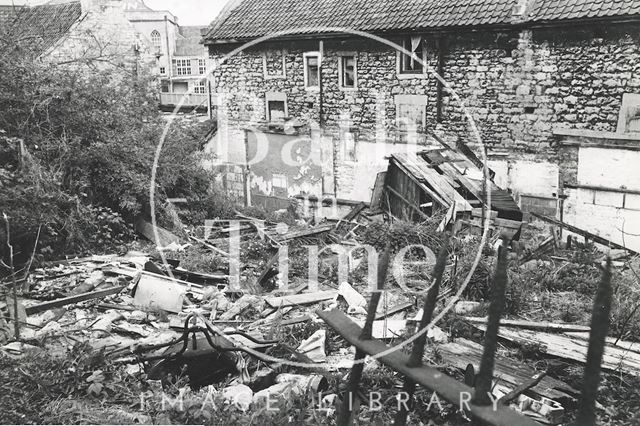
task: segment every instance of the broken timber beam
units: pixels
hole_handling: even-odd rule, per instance
[[[338,296],[338,291],[332,290],[327,291],[323,291],[312,293],[305,293],[279,297],[265,298],[265,302],[274,308],[293,306],[300,305],[309,304],[332,299]]]
[[[502,326],[535,330],[544,331],[567,332],[588,332],[592,329],[590,326],[556,323],[546,322],[539,322],[516,320],[501,319],[500,324]],[[488,318],[482,317],[465,317],[461,318],[465,321],[476,324],[486,324]]]
[[[556,219],[532,212],[530,214],[535,217],[539,219],[552,224],[561,228],[582,236],[595,242],[609,247],[628,251],[636,254],[640,254],[639,252],[633,250],[597,235],[561,221]]]
[[[462,401],[469,406],[471,413],[477,418],[492,425],[501,426],[537,426],[537,422],[520,414],[506,406],[499,405],[495,411],[492,406],[479,406],[468,402],[473,394],[474,389],[448,376],[434,368],[425,366],[417,367],[408,367],[409,356],[399,349],[377,358],[378,361],[388,366],[426,388],[434,392],[459,408]],[[374,356],[386,351],[390,348],[383,342],[376,339],[360,340],[362,329],[342,312],[337,310],[330,311],[317,311],[318,316],[350,343],[369,355]]]
[[[59,308],[68,305],[80,302],[105,297],[111,295],[117,294],[127,286],[118,286],[105,289],[76,295],[51,301],[31,306],[25,308],[27,315],[35,314],[41,312],[56,308]]]

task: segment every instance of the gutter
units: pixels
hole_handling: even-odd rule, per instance
[[[406,36],[418,32],[435,35],[440,34],[452,34],[486,32],[517,31],[528,29],[561,28],[567,28],[568,25],[585,26],[602,23],[613,24],[640,23],[640,15],[635,16],[566,19],[539,21],[527,21],[516,23],[489,24],[474,26],[426,27],[418,27],[406,29],[375,30],[369,31],[373,34],[381,36]],[[279,36],[274,39],[285,41],[315,39],[320,36],[324,38],[345,38],[345,33],[326,32],[328,33],[312,33],[294,34]],[[221,45],[245,43],[267,35],[266,34],[247,37],[209,40],[206,35],[201,42],[205,45]],[[348,34],[347,35],[354,38],[359,36]]]

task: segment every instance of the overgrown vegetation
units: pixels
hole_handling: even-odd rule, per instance
[[[202,222],[203,218],[229,215],[234,205],[228,198],[211,191],[212,175],[201,166],[203,145],[214,124],[187,119],[175,119],[169,129],[156,162],[156,151],[167,123],[157,110],[156,82],[141,69],[136,74],[97,65],[93,63],[78,63],[57,66],[34,58],[8,36],[0,44],[0,144],[0,206],[10,219],[16,261],[21,262],[31,254],[38,228],[42,227],[37,253],[46,256],[115,250],[132,237],[131,224],[136,216],[149,214],[152,169],[156,171],[155,186],[156,209],[160,223],[168,227],[172,224],[166,200],[172,197],[186,198],[189,202],[179,215],[184,222]],[[0,229],[1,256],[6,260],[4,231]]]

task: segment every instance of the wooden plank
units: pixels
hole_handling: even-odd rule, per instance
[[[450,200],[444,198],[426,185],[426,184],[419,180],[419,173],[416,177],[416,171],[412,171],[403,164],[401,163],[399,159],[395,159],[395,163],[399,170],[412,180],[434,200],[444,207],[447,208],[452,204]],[[385,188],[389,188],[388,184]]]
[[[138,217],[135,221],[134,226],[136,231],[141,234],[146,238],[151,241],[158,246],[164,247],[174,242],[179,244],[180,240],[179,237],[168,231],[158,226],[155,227],[159,241],[156,241],[156,232],[154,232],[154,228],[153,224],[145,220],[141,217]]]
[[[483,352],[482,345],[463,338],[456,338],[454,342],[437,345],[437,349],[441,354],[446,363],[464,371],[469,364],[473,365],[478,372],[480,360]],[[522,383],[528,381],[536,373],[534,369],[521,362],[512,360],[496,353],[494,376],[498,381],[504,382],[514,388]],[[557,400],[574,400],[579,391],[575,389],[563,382],[548,376],[530,390],[541,396]]]
[[[25,308],[27,315],[35,314],[41,312],[56,308],[59,308],[68,305],[85,301],[104,297],[120,293],[126,286],[117,286],[109,288],[76,295],[47,302],[31,306]]]
[[[628,251],[636,254],[640,254],[640,253],[618,244],[597,235],[561,221],[556,219],[532,212],[529,212],[532,216],[554,225],[585,237],[597,243],[610,247]]]
[[[304,293],[296,295],[283,296],[279,297],[267,298],[265,300],[271,307],[277,308],[281,306],[284,307],[300,305],[315,303],[336,298],[339,292],[334,290],[330,290],[328,291],[323,291],[312,293]]]
[[[272,235],[274,239],[281,243],[287,241],[299,238],[311,236],[330,231],[334,228],[334,224],[323,224],[308,229],[300,230],[295,230],[287,233],[283,235],[278,234]]]
[[[519,330],[502,327],[499,331],[499,336],[504,339],[520,344],[535,345],[539,347],[541,352],[562,358],[576,361],[585,364],[587,353],[588,341],[583,339],[573,337],[563,334],[554,334],[528,330]],[[640,354],[617,347],[606,345],[601,367],[605,370],[615,372],[619,371],[636,376],[640,376]],[[474,324],[475,327],[484,330],[486,326]]]
[[[377,356],[377,360],[433,392],[437,392],[438,396],[443,398],[460,408],[460,401],[463,395],[471,396],[474,392],[472,388],[448,376],[436,369],[428,366],[414,367],[409,367],[409,356],[399,348],[382,356]],[[350,343],[369,355],[374,356],[390,349],[385,343],[377,339],[360,340],[362,329],[342,312],[338,310],[330,311],[317,311],[317,315]],[[536,422],[503,405],[498,405],[495,411],[492,406],[479,406],[469,403],[469,408],[474,417],[495,426],[540,426]]]
[[[478,218],[482,218],[483,216],[483,211],[485,215],[487,212],[482,208],[473,208],[472,211],[472,217]],[[489,216],[492,220],[493,219],[497,218],[498,212],[494,210],[490,210],[489,212]]]
[[[375,318],[375,320],[379,320],[383,319],[387,317],[403,311],[415,305],[411,302],[405,302],[407,303],[402,303],[394,306],[390,308],[385,312],[382,312],[378,314]]]
[[[419,172],[418,176],[422,176],[428,184],[432,186],[439,194],[443,194],[450,200],[450,204],[454,202],[465,207],[466,210],[471,210],[471,208],[467,202],[447,181],[444,177],[435,170],[427,167],[428,164],[423,160],[409,154],[402,156],[405,162]]]
[[[382,202],[382,198],[387,172],[385,171],[377,174],[372,194],[371,203],[371,209],[374,210],[380,207]]]
[[[400,193],[391,187],[387,187],[386,189],[392,193],[392,195],[396,196],[397,197],[409,207],[413,210],[421,217],[424,219],[428,219],[430,217],[420,210],[418,206],[415,205],[402,196]]]
[[[501,326],[534,330],[546,331],[565,332],[589,332],[591,327],[587,326],[569,324],[546,322],[540,322],[516,320],[501,319],[500,324]],[[488,318],[478,317],[474,317],[464,316],[463,320],[476,324],[486,324]]]

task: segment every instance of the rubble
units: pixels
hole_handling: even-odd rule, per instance
[[[194,390],[213,385],[223,400],[244,412],[252,410],[268,398],[285,401],[326,391],[331,374],[339,375],[354,367],[356,331],[364,326],[372,293],[368,281],[366,255],[349,254],[348,281],[338,279],[340,250],[326,250],[320,259],[321,273],[312,279],[298,264],[306,262],[301,252],[290,248],[288,262],[289,286],[283,286],[282,265],[273,249],[285,244],[307,244],[311,241],[328,248],[339,242],[351,247],[366,242],[370,209],[358,204],[340,221],[329,221],[313,226],[299,224],[285,232],[277,232],[275,224],[255,222],[245,217],[238,228],[226,221],[210,223],[206,234],[190,237],[194,245],[186,248],[179,239],[159,248],[168,260],[162,263],[154,254],[135,253],[125,256],[95,256],[46,264],[31,273],[26,290],[19,299],[22,342],[12,341],[12,299],[2,304],[8,318],[0,318],[1,352],[17,358],[33,350],[60,352],[69,340],[88,343],[114,363],[129,365],[129,374],[147,373],[149,380],[159,380],[166,387],[183,375]],[[482,346],[471,339],[476,335],[459,336],[454,325],[462,322],[477,332],[485,330],[487,301],[479,297],[455,297],[457,278],[466,261],[453,253],[446,257],[446,274],[436,311],[453,299],[454,303],[446,324],[429,328],[426,358],[434,372],[475,371],[482,356]],[[493,394],[515,409],[536,420],[558,425],[579,393],[549,371],[538,371],[503,350],[496,355]],[[540,356],[552,356],[580,364],[585,361],[589,326],[553,320],[502,318],[498,335],[506,344],[525,345]],[[370,350],[378,352],[412,335],[424,313],[419,305],[425,286],[405,285],[390,277],[371,322]],[[538,269],[573,264],[571,253],[563,252],[551,237],[522,254],[512,251],[514,274],[535,274]],[[609,337],[602,366],[607,371],[640,376],[640,344]],[[231,286],[229,249],[223,236],[241,232],[246,243],[260,246],[255,257],[242,257],[240,287]],[[196,271],[180,265],[195,250],[202,250],[222,267]],[[310,369],[302,370],[273,361],[272,357],[307,363]],[[398,354],[381,361],[395,369],[407,360]],[[433,243],[425,260],[431,268],[438,246]],[[424,283],[429,276],[410,271],[417,284]],[[467,244],[474,239],[461,237],[458,244]],[[346,335],[346,342],[335,337],[335,332]],[[341,396],[333,394],[324,397],[329,402]],[[333,407],[322,412],[333,416]],[[407,260],[409,267],[415,263],[415,257]]]

